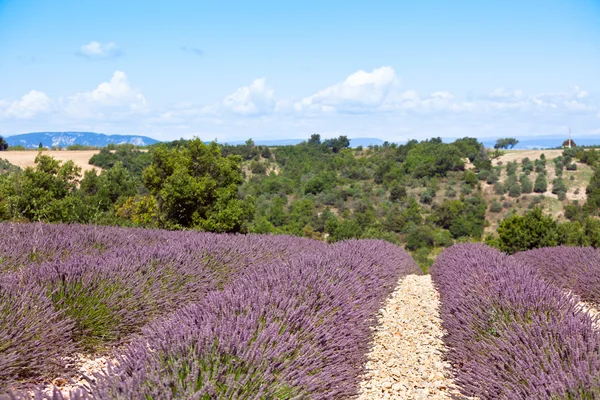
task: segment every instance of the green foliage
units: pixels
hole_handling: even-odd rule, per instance
[[[405,248],[411,251],[414,251],[420,248],[428,248],[433,246],[435,242],[434,230],[430,227],[426,225],[416,226],[413,225],[409,230]]]
[[[510,198],[511,197],[520,197],[521,193],[521,188],[518,182],[514,182],[512,183],[511,183],[508,190]]]
[[[499,201],[495,200],[490,204],[489,210],[493,213],[497,213],[501,212],[503,208],[501,203]]]
[[[324,146],[331,149],[333,153],[338,153],[343,149],[348,148],[350,145],[350,140],[345,136],[339,136],[338,138],[325,140],[323,143],[323,147]]]
[[[417,178],[437,176],[446,176],[447,172],[464,170],[464,165],[459,148],[452,144],[445,144],[438,140],[433,139],[429,141],[424,141],[413,146],[408,151],[403,165],[407,174],[410,174]]]
[[[389,200],[392,202],[398,202],[402,201],[406,198],[407,194],[406,188],[405,187],[400,185],[401,184],[395,184],[390,190]]]
[[[437,226],[449,230],[453,238],[467,237],[480,238],[482,237],[487,205],[484,199],[478,196],[474,196],[464,200],[444,200],[440,206],[434,209],[433,217]]]
[[[557,178],[553,180],[552,194],[557,194],[561,192],[565,192],[568,190],[566,185],[562,179],[561,178]]]
[[[534,189],[533,189],[535,193],[543,193],[547,191],[547,180],[545,174],[538,174],[535,181],[534,185]]]
[[[222,157],[220,147],[214,142],[208,145],[196,138],[188,142],[188,147],[170,149],[165,146],[157,146],[152,153],[152,164],[143,172],[143,180],[150,193],[156,198],[159,212],[159,225],[168,228],[187,227],[216,232],[246,232],[248,223],[253,213],[253,203],[249,198],[245,201],[238,197],[238,188],[242,182],[241,165],[241,157],[233,155]]]
[[[494,146],[495,149],[506,149],[510,147],[511,149],[520,142],[517,139],[513,138],[499,138]]]
[[[600,168],[596,168],[592,177],[586,189],[587,201],[584,207],[585,211],[591,215],[600,215]]]
[[[554,246],[558,245],[558,241],[557,222],[550,216],[543,215],[541,208],[537,207],[522,216],[514,214],[503,220],[497,230],[498,236],[497,241],[490,243],[504,252],[511,254],[521,251],[536,248]]]
[[[141,179],[143,170],[149,166],[152,160],[152,154],[149,152],[144,152],[137,149],[132,145],[128,144],[124,144],[122,145],[114,146],[115,150],[111,151],[108,147],[102,148],[98,154],[93,155],[89,161],[90,164],[97,166],[103,169],[110,169],[118,163],[120,162],[124,168],[130,172],[132,176],[137,179]]]
[[[435,190],[432,188],[426,188],[420,195],[420,202],[424,204],[431,204],[436,194]]]
[[[521,179],[521,192],[524,194],[528,194],[533,192],[533,186],[531,180],[526,176]]]

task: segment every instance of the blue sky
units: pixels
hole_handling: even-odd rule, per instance
[[[140,1],[0,0],[0,134],[6,135],[36,131],[86,131],[145,134],[163,140],[196,135],[208,140],[302,138],[316,132],[323,136],[376,137],[400,142],[409,138],[472,136],[478,137],[564,135],[570,126],[576,136],[600,136],[600,0],[365,1]]]

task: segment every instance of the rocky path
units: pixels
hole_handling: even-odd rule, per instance
[[[417,276],[410,275],[402,279],[378,316],[378,325],[375,329],[373,346],[366,366],[367,372],[361,385],[360,399],[447,399],[461,397],[453,385],[449,365],[443,361],[444,346],[442,339],[443,332],[439,315],[439,296],[433,285],[430,275]]]

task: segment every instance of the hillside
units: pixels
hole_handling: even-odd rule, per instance
[[[135,135],[108,135],[100,133],[88,132],[37,132],[8,136],[5,139],[9,146],[22,146],[26,148],[37,148],[41,142],[44,147],[50,148],[55,147],[65,147],[73,145],[77,145],[99,147],[104,147],[112,143],[117,144],[132,144],[138,146],[146,146],[160,142],[147,136]]]

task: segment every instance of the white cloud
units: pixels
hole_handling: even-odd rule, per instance
[[[363,112],[376,109],[383,104],[391,90],[397,86],[400,80],[392,67],[386,66],[367,72],[360,70],[350,75],[342,82],[326,88],[311,96],[305,97],[300,101],[295,103],[294,107],[297,111],[320,112],[324,112],[328,113],[337,112],[344,113]]]
[[[81,46],[77,54],[83,57],[90,59],[106,59],[119,57],[123,54],[119,47],[113,42],[111,42],[104,44],[96,41],[92,41],[89,43]]]
[[[512,100],[517,100],[522,98],[523,94],[522,90],[507,90],[503,88],[496,88],[489,96],[490,98],[496,100],[505,100],[503,101]]]
[[[226,97],[222,103],[223,108],[236,114],[247,116],[258,116],[272,113],[275,107],[276,103],[273,90],[267,87],[265,78],[260,78],[255,80],[248,86],[244,86],[239,88],[232,94]],[[215,110],[211,108],[205,110],[208,112]]]
[[[22,96],[20,100],[16,100],[11,102],[7,101],[0,101],[0,116],[9,118],[10,117],[20,119],[29,119],[39,115],[50,112],[52,108],[52,101],[44,92],[33,90]]]
[[[79,93],[69,98],[66,104],[65,111],[71,116],[83,118],[87,118],[95,116],[105,116],[107,111],[119,115],[135,113],[141,113],[147,111],[147,103],[145,98],[139,90],[130,86],[126,74],[121,71],[115,71],[110,81],[101,83],[97,88],[90,92]]]

